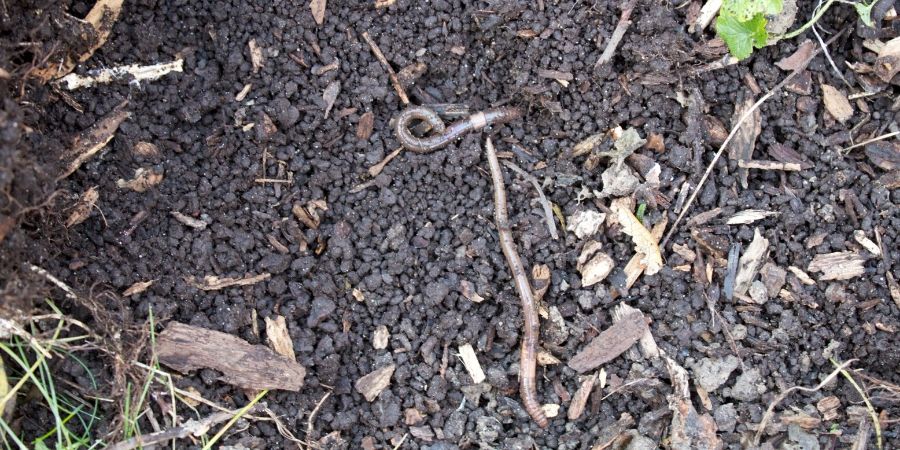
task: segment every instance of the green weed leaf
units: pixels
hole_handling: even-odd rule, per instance
[[[748,22],[754,19],[758,14],[769,15],[775,15],[781,12],[783,5],[783,0],[725,0],[720,10],[720,15],[730,16],[740,22]]]
[[[765,27],[767,22],[763,14],[758,14],[746,21],[741,21],[734,17],[726,14],[720,14],[716,22],[716,30],[719,36],[724,40],[728,47],[730,52],[735,58],[742,59],[749,57],[752,52],[754,47],[761,48],[766,44],[768,38],[768,34]]]
[[[867,26],[871,28],[874,28],[874,23],[871,18],[871,13],[876,1],[872,1],[871,4],[867,4],[860,2],[853,4],[862,22]]]

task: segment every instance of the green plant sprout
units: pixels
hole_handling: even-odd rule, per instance
[[[865,25],[872,27],[871,12],[876,0],[870,0],[870,3],[845,0],[829,0],[816,9],[811,19],[794,31],[770,38],[767,28],[768,18],[781,13],[783,6],[783,0],[724,0],[716,22],[716,32],[725,42],[731,54],[739,60],[745,59],[751,55],[754,48],[764,48],[771,40],[792,38],[802,33],[815,24],[833,4],[838,3],[852,5]]]

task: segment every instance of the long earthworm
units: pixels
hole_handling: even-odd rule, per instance
[[[536,354],[539,335],[539,321],[533,292],[512,237],[508,216],[505,188],[500,165],[491,138],[486,139],[486,153],[490,169],[494,193],[494,217],[499,236],[500,245],[515,282],[515,287],[521,300],[524,323],[524,334],[521,342],[520,359],[520,393],[525,410],[541,428],[545,428],[550,424],[537,399],[536,384]]]
[[[411,151],[418,153],[428,153],[443,147],[460,138],[467,133],[474,130],[478,130],[490,125],[506,123],[522,117],[522,113],[520,109],[512,107],[505,107],[490,109],[473,114],[448,126],[443,122],[435,111],[427,107],[421,106],[415,106],[406,109],[396,118],[395,129],[396,136],[401,145]],[[414,121],[423,121],[430,125],[434,134],[430,136],[421,138],[416,136],[409,130]]]

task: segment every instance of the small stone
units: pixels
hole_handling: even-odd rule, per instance
[[[733,403],[727,403],[719,406],[714,412],[714,419],[720,432],[727,433],[731,433],[734,429],[737,423],[737,413]]]
[[[802,428],[794,424],[788,425],[788,441],[782,444],[782,450],[820,450],[820,445],[817,436],[806,432]]]
[[[480,444],[489,444],[495,442],[499,437],[504,428],[501,423],[497,418],[490,416],[481,416],[477,418],[476,425],[476,432],[479,438]]]
[[[761,281],[757,280],[753,281],[748,291],[749,295],[754,302],[761,305],[766,303],[769,298],[766,286]]]
[[[739,359],[732,355],[726,357],[721,359],[705,358],[692,367],[696,381],[706,392],[712,393],[728,380],[731,374],[739,366]]]
[[[450,292],[450,287],[446,283],[439,281],[435,281],[426,285],[424,292],[425,297],[431,302],[435,304],[442,302]]]
[[[320,297],[313,300],[310,310],[310,313],[307,319],[307,327],[312,328],[318,325],[322,321],[329,317],[333,313],[336,308],[336,304],[331,300],[327,298]]]
[[[726,395],[741,401],[749,402],[758,399],[760,395],[765,392],[765,385],[760,383],[761,377],[759,370],[754,368],[746,371],[738,377],[730,391],[725,391]]]
[[[630,441],[624,450],[655,450],[659,448],[659,447],[655,441],[647,437],[640,434],[634,430],[630,430],[625,433],[631,436]]]

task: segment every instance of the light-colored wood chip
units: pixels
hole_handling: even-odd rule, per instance
[[[146,158],[155,158],[160,155],[158,147],[155,144],[147,142],[141,141],[135,144],[132,149],[132,152],[136,155]]]
[[[767,258],[768,254],[769,241],[763,237],[757,228],[754,232],[754,237],[752,242],[747,247],[741,256],[739,260],[738,270],[735,279],[734,293],[738,295],[742,295],[746,294],[753,280],[756,276]]]
[[[864,230],[855,230],[853,235],[855,240],[864,248],[870,253],[875,256],[880,257],[882,254],[880,247],[874,242],[866,236]]]
[[[389,331],[387,326],[383,325],[379,325],[375,330],[373,334],[373,347],[377,350],[385,349],[387,347],[390,335]]]
[[[134,176],[131,180],[118,179],[116,185],[121,189],[129,189],[136,192],[142,193],[159,184],[164,178],[163,174],[150,169],[139,168],[135,170]]]
[[[660,350],[657,345],[649,327],[646,327],[646,330],[640,338],[639,345],[641,352],[645,358],[654,359],[660,357]],[[641,311],[623,302],[616,306],[613,311],[613,321],[617,322],[635,314],[640,315],[646,323],[646,318]]]
[[[682,257],[687,262],[693,262],[696,258],[696,252],[686,245],[675,243],[673,246],[673,251]]]
[[[177,211],[172,211],[171,213],[174,218],[179,222],[189,227],[194,228],[198,230],[203,230],[209,225],[205,221],[198,219],[192,217]]]
[[[124,109],[128,104],[127,100],[119,104],[116,108],[93,125],[79,134],[73,141],[71,148],[60,157],[64,167],[57,179],[63,179],[75,172],[81,165],[93,157],[111,141],[121,123],[132,115]]]
[[[900,37],[895,37],[887,42],[879,50],[874,66],[875,73],[880,79],[886,83],[890,83],[900,69]]]
[[[559,364],[562,362],[548,351],[544,349],[539,349],[536,357],[538,365],[543,366],[554,365]]]
[[[753,209],[748,209],[737,213],[730,217],[726,222],[727,225],[749,224],[768,217],[777,216],[780,214],[779,212]]]
[[[547,418],[553,418],[557,417],[559,413],[560,405],[558,404],[541,404],[541,408]]]
[[[729,159],[736,162],[742,160],[752,160],[756,141],[761,131],[761,112],[758,108],[754,108],[754,98],[751,96],[747,96],[743,103],[736,105],[734,113],[732,117],[732,125],[737,124],[744,115],[749,113],[749,116],[744,120],[728,146],[728,155]],[[749,170],[744,168],[740,168],[737,171],[741,186],[745,189],[748,187],[747,180]]]
[[[605,279],[615,266],[615,261],[607,254],[599,251],[603,244],[596,241],[589,241],[584,247],[578,259],[577,266],[577,270],[582,274],[581,281],[583,287],[589,287]]]
[[[304,205],[299,203],[295,203],[292,208],[292,212],[298,220],[310,229],[317,229],[321,222],[322,218],[318,211],[327,211],[328,207],[325,200],[311,200]]]
[[[242,388],[255,390],[274,389],[298,391],[302,388],[306,371],[303,366],[261,345],[252,345],[243,340],[228,334],[175,322],[171,322],[157,338],[157,355],[161,363],[183,373],[202,368],[210,368],[222,373],[222,381]]]
[[[285,318],[279,314],[273,317],[275,318],[265,317],[266,333],[269,345],[275,352],[296,362],[296,356],[294,350],[293,343],[288,331]]]
[[[467,371],[476,385],[483,382],[486,378],[473,347],[469,344],[464,344],[458,347],[460,356]]]
[[[592,374],[583,378],[581,384],[572,398],[572,400],[568,408],[567,417],[571,422],[579,419],[583,412],[587,402],[593,390],[594,385],[597,375]]]
[[[819,277],[819,281],[840,280],[850,279],[865,273],[865,269],[864,264],[867,258],[857,252],[851,251],[846,251],[815,255],[807,270],[811,272],[821,272],[823,276]]]
[[[243,87],[235,96],[235,101],[239,102],[243,101],[250,92],[252,87],[252,83],[248,83],[243,86]]]
[[[355,384],[355,388],[357,392],[361,393],[368,402],[374,401],[382,391],[390,385],[391,377],[396,367],[393,363],[392,364],[379,368],[357,380]]]
[[[854,114],[854,110],[850,102],[846,96],[836,88],[827,84],[821,84],[823,100],[825,108],[832,117],[839,122],[843,123],[850,119]]]
[[[325,104],[324,118],[327,119],[341,90],[341,85],[339,81],[333,81],[324,89],[322,98]]]
[[[373,131],[374,125],[374,112],[368,111],[361,116],[357,125],[356,135],[359,140],[366,141],[369,139]]]
[[[137,282],[132,285],[123,292],[121,296],[126,297],[136,295],[145,291],[156,281],[154,280],[148,280],[150,281]]]
[[[602,332],[572,358],[568,361],[568,366],[580,373],[596,368],[617,357],[623,353],[640,339],[648,328],[643,315],[639,313],[633,313],[627,315]]]
[[[309,4],[310,9],[314,19],[317,25],[322,25],[324,22],[327,0],[311,0]]]
[[[268,273],[264,273],[253,276],[250,276],[242,278],[220,277],[213,275],[208,275],[199,280],[193,276],[185,277],[185,281],[194,287],[198,289],[209,291],[222,289],[234,286],[241,286],[252,285],[268,279],[272,276]]]
[[[789,266],[788,270],[797,277],[800,282],[807,285],[815,285],[815,280],[812,279],[806,272],[799,268],[795,266]]]
[[[646,267],[644,271],[647,275],[655,275],[663,266],[662,258],[657,241],[650,232],[634,215],[630,210],[623,207],[621,203],[613,202],[612,206],[613,210],[617,217],[618,222],[622,227],[622,231],[632,237],[635,251],[643,255],[641,261]]]
[[[803,165],[799,163],[762,160],[738,160],[738,167],[745,169],[773,170],[790,171],[800,171],[803,169]]]
[[[462,295],[467,299],[475,303],[480,303],[484,301],[484,298],[475,291],[475,287],[473,283],[469,281],[465,280],[460,280],[460,290]]]
[[[255,39],[251,39],[248,43],[248,46],[251,58],[251,62],[253,70],[253,73],[258,73],[264,66],[264,57],[262,48],[258,45]]]
[[[357,288],[353,288],[351,292],[351,293],[355,300],[359,302],[363,302],[365,299],[365,297],[361,290]]]
[[[384,8],[392,5],[397,1],[395,0],[375,0],[375,5],[376,9]]]
[[[175,61],[145,66],[136,64],[92,70],[88,76],[83,76],[76,73],[70,73],[53,84],[69,90],[93,86],[99,84],[105,84],[120,80],[126,80],[138,84],[143,81],[152,81],[174,72],[183,72],[183,58]]]
[[[816,405],[817,410],[821,413],[824,421],[832,421],[838,417],[841,404],[840,398],[832,395],[832,396],[825,397],[818,401]]]
[[[82,194],[69,216],[66,222],[66,227],[69,228],[84,222],[89,217],[99,198],[99,193],[98,186],[93,186]]]

